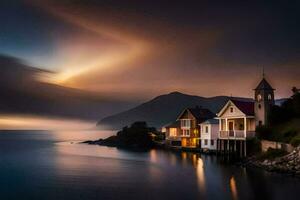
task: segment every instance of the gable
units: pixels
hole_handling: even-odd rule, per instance
[[[218,114],[218,117],[222,118],[223,117],[242,117],[246,116],[245,113],[242,112],[232,101],[228,101],[228,102]],[[231,109],[232,107],[232,111],[231,113]]]
[[[178,116],[177,120],[184,119],[195,119],[195,118],[192,114],[188,109],[186,109]]]

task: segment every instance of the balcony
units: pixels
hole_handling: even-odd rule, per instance
[[[242,139],[250,138],[255,136],[255,131],[236,130],[232,130],[228,131],[220,131],[219,134],[219,138],[222,139],[239,139],[244,140]]]

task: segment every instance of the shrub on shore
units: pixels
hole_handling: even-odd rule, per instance
[[[86,141],[82,143],[93,144],[108,146],[123,148],[133,149],[138,150],[147,150],[154,146],[155,145],[155,141],[162,141],[164,138],[164,134],[158,131],[153,127],[148,127],[146,122],[140,121],[141,122],[136,122],[129,126],[124,127],[123,129],[118,132],[116,136],[111,136],[105,139],[101,139],[94,141]]]
[[[274,160],[276,158],[281,157],[288,154],[287,153],[287,152],[283,150],[279,149],[276,149],[270,148],[266,151],[268,152],[265,152],[258,156],[258,159],[261,160]]]
[[[295,147],[298,147],[300,144],[300,136],[296,136],[292,138],[291,141],[291,145]]]

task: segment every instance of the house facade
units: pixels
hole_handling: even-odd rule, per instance
[[[180,121],[181,142],[181,144],[182,148],[196,148],[200,146],[201,145],[200,140],[200,128],[199,124],[207,120],[216,117],[214,116],[216,115],[209,110],[204,108],[198,107],[194,107],[196,108],[188,108],[186,109],[178,116],[177,121]]]
[[[219,130],[219,120],[215,119],[209,119],[199,124],[200,126],[200,135],[201,145],[201,149],[206,150],[213,151],[217,150],[217,142]]]
[[[217,145],[217,149],[222,151],[233,152],[240,151],[240,153],[246,156],[246,140],[255,136],[255,132],[256,126],[264,125],[268,123],[268,115],[272,105],[274,105],[274,90],[271,86],[266,80],[263,75],[263,78],[258,85],[254,90],[254,101],[241,101],[234,99],[230,99],[221,110],[217,115],[217,119],[219,119],[219,131]]]
[[[244,140],[255,135],[255,130],[256,124],[254,112],[254,102],[247,102],[235,100],[229,100],[223,108],[217,115],[219,120],[219,134],[218,138],[222,140],[222,139],[227,140]]]
[[[177,122],[174,122],[165,126],[166,134],[165,133],[166,139],[166,144],[167,146],[176,147],[181,147],[181,136],[180,121],[175,121]]]

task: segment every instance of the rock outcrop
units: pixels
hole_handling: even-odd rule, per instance
[[[280,157],[276,158],[273,160],[269,160],[267,159],[262,161],[254,159],[249,160],[249,163],[254,165],[265,169],[268,171],[284,173],[296,176],[300,178],[300,146],[296,148],[295,147],[294,151],[287,155]]]

